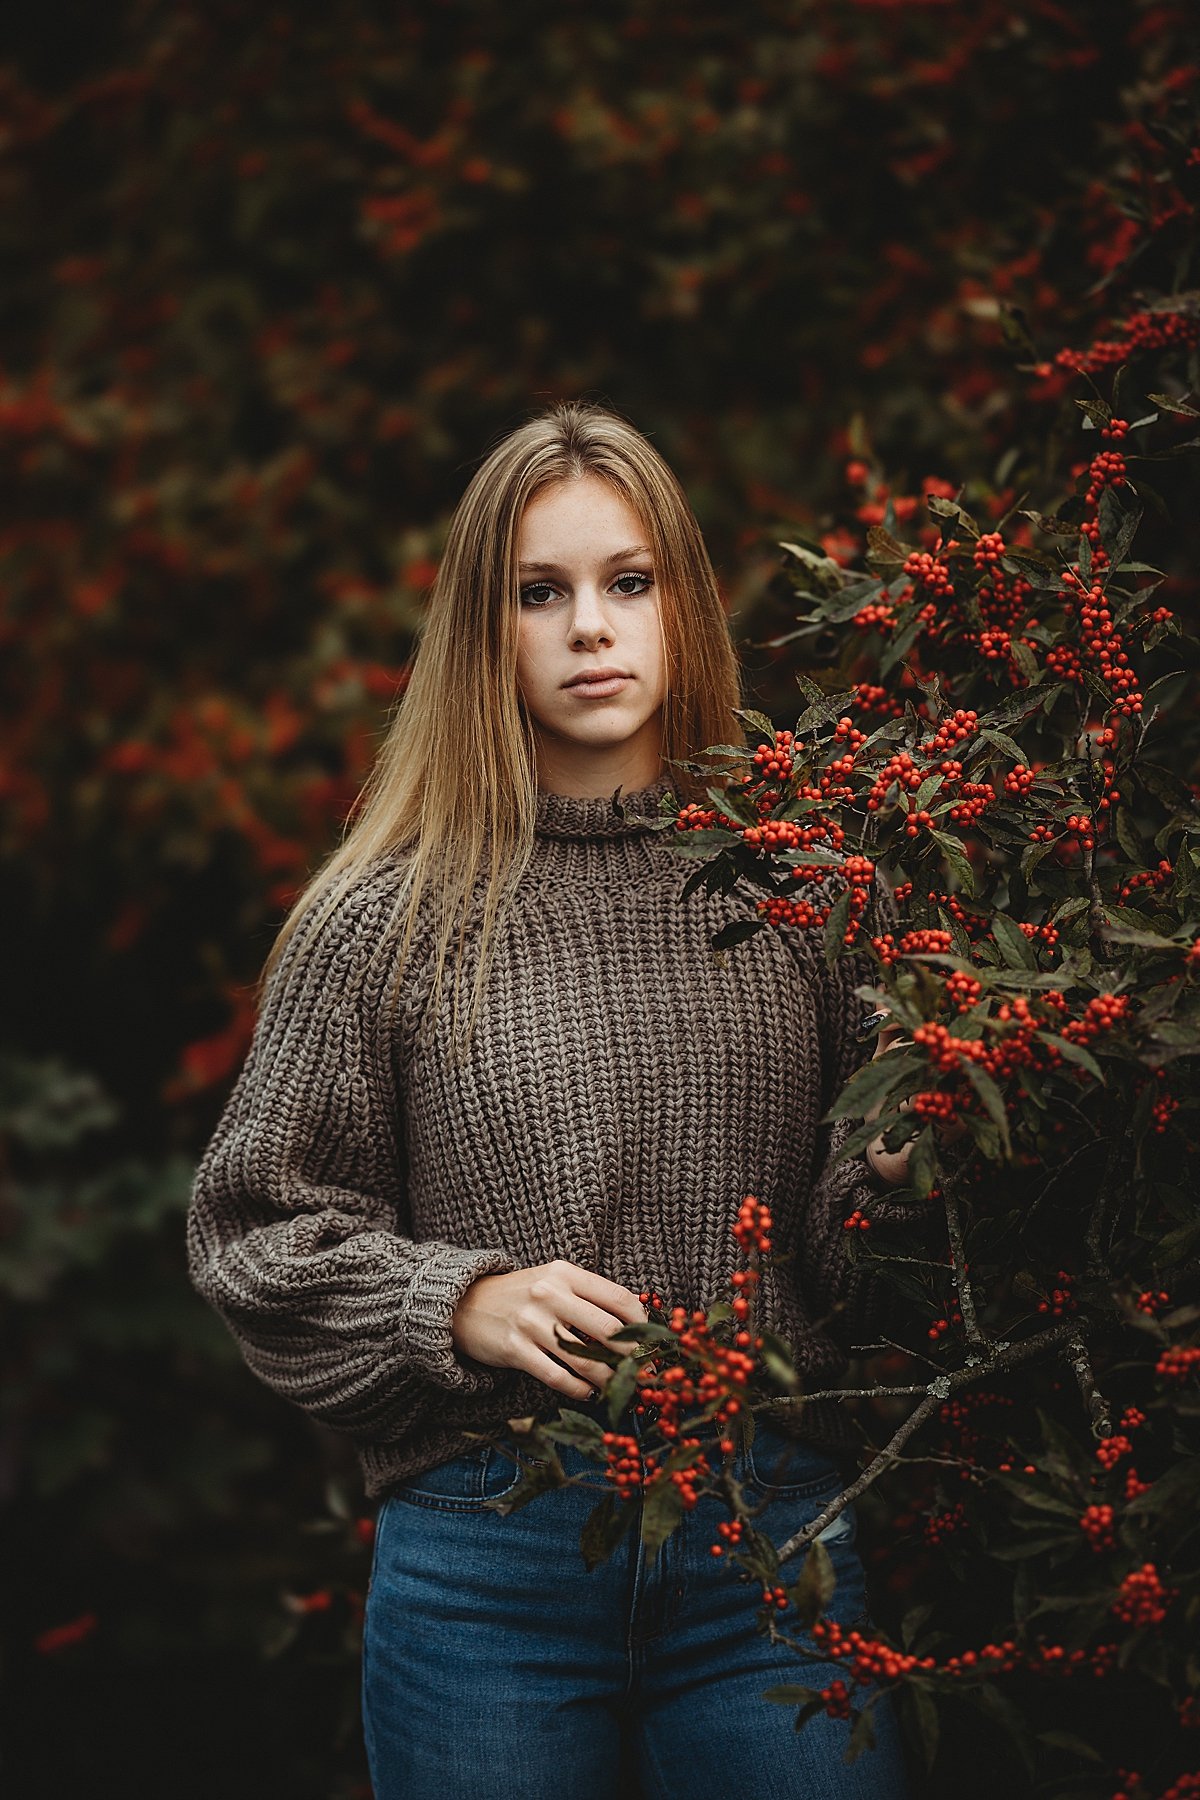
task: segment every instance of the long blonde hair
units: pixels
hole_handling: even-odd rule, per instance
[[[676,477],[650,441],[620,414],[596,403],[573,401],[554,404],[526,420],[491,448],[473,474],[452,515],[406,686],[394,707],[385,738],[349,815],[342,842],[300,891],[280,929],[259,979],[259,1000],[293,933],[308,913],[325,906],[313,929],[318,932],[341,896],[375,859],[400,856],[403,874],[385,940],[405,917],[392,990],[394,1005],[425,890],[441,900],[436,930],[435,1008],[452,933],[457,925],[453,1017],[457,1027],[460,955],[473,892],[486,873],[486,898],[467,1038],[474,1032],[498,918],[519,884],[534,849],[537,789],[534,738],[516,680],[519,620],[518,535],[524,508],[552,483],[591,474],[606,480],[640,517],[653,555],[667,682],[662,714],[661,755],[664,765],[686,762],[714,743],[742,745],[740,673],[718,585],[697,521]],[[705,777],[666,769],[683,799],[705,804]]]

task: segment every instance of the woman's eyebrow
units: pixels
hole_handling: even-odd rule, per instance
[[[604,560],[603,567],[637,555],[651,554],[650,547],[642,545],[628,548],[617,551]],[[520,562],[518,566],[520,571],[525,572],[537,571],[559,573],[563,572],[561,566],[552,562],[538,562]]]

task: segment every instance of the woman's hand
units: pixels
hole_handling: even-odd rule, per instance
[[[869,1167],[882,1179],[893,1185],[902,1185],[908,1180],[908,1165],[913,1143],[920,1129],[919,1125],[911,1138],[896,1151],[884,1148],[882,1133],[867,1144],[864,1155]],[[903,1027],[898,1024],[881,1027],[872,1061],[893,1048],[911,1044],[911,1038],[903,1035]],[[944,1144],[953,1143],[963,1135],[966,1128],[959,1119],[950,1122],[934,1121],[935,1136]],[[865,1115],[864,1122],[871,1122],[882,1110],[882,1100],[876,1102]],[[906,1098],[898,1103],[898,1111],[909,1110],[912,1102]]]
[[[517,1368],[535,1376],[549,1387],[572,1398],[590,1398],[606,1387],[614,1371],[604,1362],[573,1357],[556,1342],[555,1332],[607,1343],[609,1334],[623,1325],[647,1321],[647,1314],[638,1297],[621,1285],[560,1258],[545,1265],[477,1277],[463,1293],[450,1322],[454,1346],[484,1365]],[[631,1342],[610,1346],[624,1355],[637,1347]]]

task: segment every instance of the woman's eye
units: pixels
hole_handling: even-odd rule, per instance
[[[634,581],[644,585],[635,590],[621,589],[623,597],[639,597],[653,585],[653,577],[645,572],[630,571],[614,579],[614,587],[624,582]],[[558,591],[548,583],[543,582],[527,585],[521,589],[520,596],[522,604],[532,605],[536,610],[546,603],[537,596]]]

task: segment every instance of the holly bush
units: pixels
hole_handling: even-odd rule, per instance
[[[643,1493],[642,1536],[656,1544],[710,1483],[725,1495],[732,1516],[732,1561],[763,1582],[763,1626],[803,1658],[840,1660],[845,1679],[777,1686],[767,1699],[848,1720],[847,1758],[872,1747],[871,1706],[892,1687],[928,1780],[955,1777],[939,1754],[945,1721],[975,1710],[1000,1729],[1004,1791],[1157,1800],[1200,1794],[1200,1544],[1200,1207],[1188,1164],[1200,1149],[1200,769],[1197,762],[1195,616],[1163,603],[1166,573],[1138,554],[1146,504],[1156,507],[1169,543],[1172,512],[1150,477],[1157,465],[1195,472],[1200,301],[1188,290],[1146,306],[1103,360],[1112,378],[1076,400],[1083,453],[1047,512],[1020,497],[981,523],[961,492],[923,494],[928,523],[888,501],[856,569],[812,540],[786,544],[798,626],[783,639],[804,662],[802,710],[789,729],[747,710],[748,743],[710,746],[688,769],[710,774],[709,807],[664,800],[663,840],[699,864],[685,887],[760,889],[757,918],[728,924],[712,942],[728,952],[763,929],[818,933],[826,962],[857,958],[863,1003],[903,1032],[856,1071],[828,1114],[844,1160],[882,1132],[886,1149],[909,1145],[908,1180],[943,1228],[875,1222],[869,1198],[844,1219],[846,1256],[871,1260],[906,1301],[911,1327],[870,1379],[833,1393],[871,1420],[861,1475],[785,1546],[753,1528],[737,1483],[715,1467],[705,1430],[727,1451],[756,1403],[805,1405],[788,1346],[756,1327],[742,1272],[737,1300],[618,1333],[653,1347],[652,1376],[627,1352],[612,1407],[639,1386],[662,1437],[640,1479],[629,1476],[630,1441],[584,1420],[527,1430],[538,1464],[510,1505],[555,1484],[555,1433],[606,1457],[619,1494]],[[825,1613],[837,1580],[820,1532],[878,1483],[895,1535],[882,1560],[904,1570],[909,1593],[894,1638],[846,1633]],[[770,1251],[769,1220],[748,1196],[739,1237],[756,1266]],[[609,1552],[630,1517],[608,1500],[587,1535]],[[800,1574],[783,1583],[778,1566],[808,1545]],[[815,680],[822,648],[837,675]]]
[[[280,7],[55,0],[9,21],[0,72],[5,108],[0,306],[0,678],[10,728],[0,838],[5,897],[0,1285],[9,1344],[0,1426],[5,1767],[48,1795],[119,1780],[122,1793],[362,1795],[356,1642],[371,1526],[348,1445],[261,1393],[187,1283],[181,1232],[186,1179],[250,1041],[252,984],[283,910],[337,835],[404,674],[466,458],[545,399],[586,393],[625,408],[677,468],[711,545],[754,699],[771,724],[793,726],[797,668],[831,695],[861,682],[925,705],[894,631],[875,630],[843,580],[873,527],[935,555],[924,496],[955,500],[1014,551],[1023,488],[1074,528],[1071,496],[1051,497],[1079,450],[1077,395],[1104,400],[1135,428],[1126,446],[1143,515],[1135,555],[1167,571],[1155,600],[1193,614],[1200,520],[1158,391],[1194,403],[1197,18],[1186,0],[1065,8],[1056,1],[724,7],[457,5],[395,11],[352,0]],[[945,1521],[960,1497],[927,1493],[904,1461],[860,1500],[881,1605],[901,1618],[960,1549]],[[1180,681],[1142,757],[1190,793],[1194,709]],[[1150,1149],[1161,1169],[1190,1120],[1185,1057],[1140,1072],[1180,1105]],[[921,1013],[925,992],[954,966],[903,954],[884,988]],[[1171,939],[1181,858],[1170,839],[1171,884],[1124,900]],[[989,1607],[956,1585],[938,1614],[968,1644]],[[879,1441],[907,1398],[845,1401]],[[977,897],[948,866],[937,891],[982,914],[992,897],[980,865]],[[1141,686],[1190,663],[1189,637],[1169,635]],[[1064,697],[1039,737],[1012,725],[1034,766],[1068,715]],[[965,602],[975,543],[966,531],[947,564]],[[947,1273],[936,1280],[941,1362],[954,1326]],[[977,1257],[989,1211],[967,1194],[958,1202]],[[945,1713],[934,1783],[953,1783],[953,1717]],[[1082,1046],[1119,1083],[1115,1062],[1121,1031]],[[1131,823],[1147,848],[1173,800]],[[999,992],[984,933],[972,975]],[[888,714],[846,704],[866,737]],[[979,1093],[931,1069],[928,1092]],[[1058,850],[1038,864],[1038,881],[1070,868]],[[1133,1326],[1181,1334],[1170,1310]],[[1106,387],[1125,361],[1133,400]],[[855,1228],[848,1255],[883,1239]]]

